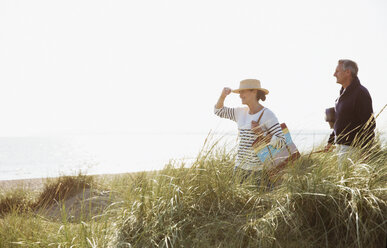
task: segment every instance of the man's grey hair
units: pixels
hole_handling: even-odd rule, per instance
[[[358,71],[358,67],[356,63],[357,62],[351,61],[353,60],[344,59],[343,60],[339,60],[338,63],[341,64],[344,71],[349,70],[351,71],[352,76],[357,76]]]

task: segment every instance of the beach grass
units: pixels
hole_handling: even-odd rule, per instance
[[[0,198],[0,247],[368,247],[385,247],[387,232],[387,145],[380,142],[368,149],[367,153],[358,154],[348,159],[339,167],[336,153],[305,153],[296,161],[288,166],[274,188],[269,188],[264,184],[257,185],[253,175],[241,183],[241,178],[234,174],[235,152],[216,142],[207,141],[202,150],[191,164],[171,162],[160,171],[120,175],[108,178],[82,175],[63,177],[47,182],[41,191],[33,192],[18,188],[2,192]],[[53,211],[44,211],[55,205],[60,214],[52,215]],[[76,213],[69,211],[70,206],[76,206]]]

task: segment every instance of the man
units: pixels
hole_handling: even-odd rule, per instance
[[[360,82],[357,76],[358,70],[358,66],[354,61],[348,60],[339,60],[334,75],[337,79],[337,83],[341,85],[340,96],[336,99],[333,130],[325,150],[329,150],[334,143],[336,144],[339,157],[348,153],[355,148],[364,148],[371,144],[371,143],[374,138],[375,121],[373,115],[372,100],[368,91]]]

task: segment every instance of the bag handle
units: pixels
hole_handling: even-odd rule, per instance
[[[263,108],[263,110],[261,114],[258,119],[257,123],[259,124],[262,117],[265,111],[265,108]]]
[[[255,144],[259,143],[261,140],[261,136],[258,136],[252,144],[252,145],[254,148]],[[257,121],[258,125],[259,125],[261,119],[264,113],[266,108],[263,108],[262,112],[259,117]]]

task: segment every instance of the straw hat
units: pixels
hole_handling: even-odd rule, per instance
[[[269,92],[268,90],[261,87],[261,84],[259,80],[255,79],[245,79],[247,80],[242,80],[240,83],[239,89],[232,90],[233,93],[240,93],[241,90],[252,89],[256,89],[261,91],[265,93],[266,96]]]

